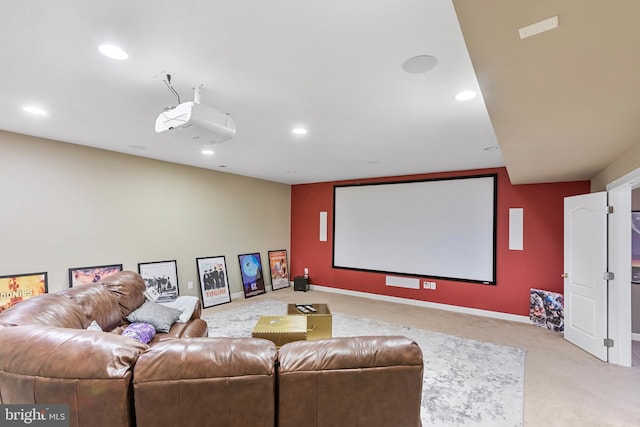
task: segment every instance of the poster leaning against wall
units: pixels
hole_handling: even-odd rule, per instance
[[[138,271],[145,283],[147,290],[145,294],[149,299],[155,302],[169,302],[175,300],[179,295],[179,291],[177,271],[177,263],[174,259],[170,261],[166,261],[138,263]]]
[[[0,276],[0,313],[13,305],[37,295],[48,293],[47,272],[41,273],[16,274]]]
[[[225,256],[216,256],[214,257],[206,257],[196,258],[203,308],[206,308],[225,303],[231,302]]]
[[[258,253],[251,253],[249,254],[243,254],[238,256],[242,279],[245,298],[247,298],[266,293],[260,254]]]
[[[287,254],[286,250],[275,250],[268,252],[270,271],[271,274],[272,290],[278,290],[289,286],[289,279],[287,259]]]
[[[85,284],[99,282],[106,277],[117,272],[123,271],[123,264],[115,264],[113,265],[106,265],[89,267],[69,268],[69,287],[73,287]]]

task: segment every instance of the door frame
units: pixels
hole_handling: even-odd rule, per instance
[[[609,349],[609,363],[630,367],[632,363],[632,349],[631,342],[632,338],[631,299],[631,232],[630,232],[632,201],[632,190],[640,186],[640,169],[637,169],[609,183],[606,187],[608,194],[608,204],[614,207],[614,213],[608,217],[608,270],[614,273],[614,279],[609,281],[608,298],[608,337],[614,340],[614,346]]]

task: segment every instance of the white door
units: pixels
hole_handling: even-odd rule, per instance
[[[607,196],[606,192],[602,192],[564,198],[564,265],[565,327],[564,338],[602,360],[607,362],[607,348],[603,340],[607,337],[607,281],[604,275],[607,270],[607,216],[606,212]]]

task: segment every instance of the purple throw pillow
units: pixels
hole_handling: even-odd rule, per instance
[[[155,327],[150,324],[146,323],[132,323],[126,327],[122,334],[124,336],[135,339],[142,342],[146,344],[149,343],[156,333]]]

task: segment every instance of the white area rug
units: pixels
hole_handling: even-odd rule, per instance
[[[525,350],[491,344],[394,324],[365,319],[361,319],[333,312],[333,336],[386,335],[404,335],[416,341],[422,349],[425,365],[421,415],[423,426],[473,426],[510,427],[523,425],[523,407]],[[286,303],[272,300],[261,300],[247,306],[204,316],[209,326],[209,336],[249,337],[260,315],[286,315]]]

